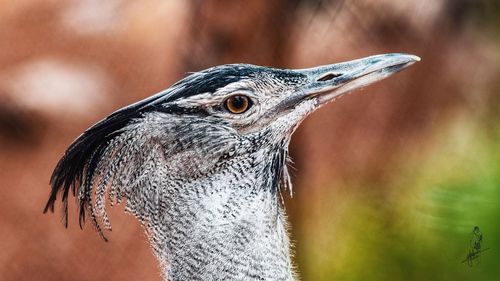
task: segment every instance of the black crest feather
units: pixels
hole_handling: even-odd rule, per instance
[[[163,96],[157,95],[128,107],[119,110],[89,128],[72,143],[58,163],[50,179],[51,191],[49,199],[45,207],[44,212],[49,210],[54,211],[54,206],[57,199],[57,194],[62,191],[62,198],[65,224],[67,227],[67,211],[68,197],[70,190],[75,196],[77,190],[85,181],[85,179],[91,179],[102,154],[108,143],[112,139],[120,133],[120,129],[124,128],[132,119],[139,118],[142,114],[155,108],[154,106],[144,107]],[[80,226],[85,221],[85,210],[88,203],[88,198],[80,198]]]

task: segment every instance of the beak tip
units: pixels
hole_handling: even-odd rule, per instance
[[[422,60],[421,59],[419,56],[409,54],[407,55],[410,60],[414,62],[418,62]]]

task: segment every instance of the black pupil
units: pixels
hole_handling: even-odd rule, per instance
[[[242,96],[236,96],[232,98],[231,99],[230,101],[232,106],[236,109],[243,109],[245,106],[246,102],[246,98]]]

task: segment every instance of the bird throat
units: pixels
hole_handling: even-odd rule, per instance
[[[232,159],[226,167],[213,174],[182,184],[171,180],[162,187],[165,195],[159,198],[162,212],[146,212],[154,215],[143,220],[162,270],[165,280],[293,280],[293,270],[290,255],[286,216],[281,204],[278,187],[270,185],[280,184],[274,180],[282,167],[265,165],[266,161],[260,161],[259,157],[267,157],[258,154],[251,158],[245,157]],[[273,158],[286,156],[276,154]],[[140,216],[135,210],[130,211]]]

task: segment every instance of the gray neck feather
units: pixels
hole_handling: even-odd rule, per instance
[[[248,162],[236,162],[233,166],[223,170],[208,179],[187,183],[171,184],[165,185],[165,192],[170,195],[159,198],[165,206],[164,211],[146,219],[151,241],[156,255],[160,262],[166,280],[292,280],[292,269],[289,251],[289,243],[286,228],[286,219],[276,197],[269,189],[261,188],[261,180],[254,176],[259,172],[251,169]],[[245,175],[244,183],[241,183],[241,175]]]
[[[98,165],[97,176],[100,180],[96,185],[96,200],[90,215],[101,219],[103,226],[109,226],[104,205],[106,189],[110,186],[109,197],[112,202],[120,202],[122,197],[127,197],[126,210],[139,218],[145,227],[166,280],[294,280],[291,261],[286,217],[280,201],[277,177],[287,176],[285,161],[287,142],[277,146],[268,139],[275,137],[265,132],[244,137],[223,124],[213,122],[208,118],[201,122],[197,119],[182,118],[178,120],[173,116],[162,114],[152,114],[136,124],[128,125],[125,133],[116,138],[108,147],[102,159],[118,159],[111,162],[104,160]]]

